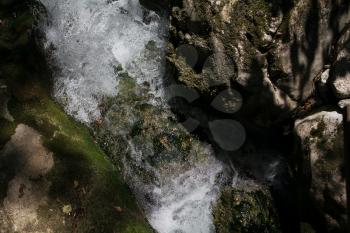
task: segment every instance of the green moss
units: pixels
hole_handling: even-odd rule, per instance
[[[73,207],[73,211],[80,217],[74,218],[68,218],[76,228],[76,232],[112,232],[117,229],[120,232],[127,232],[128,226],[136,224],[143,227],[144,232],[151,232],[142,215],[131,192],[121,178],[115,168],[109,163],[104,154],[95,143],[88,130],[82,125],[75,122],[69,117],[64,112],[57,104],[48,98],[43,97],[41,100],[36,99],[24,102],[10,101],[10,111],[13,115],[17,123],[24,123],[34,128],[44,135],[44,143],[47,148],[54,152],[55,165],[48,178],[52,183],[50,190],[51,203],[48,206],[62,206],[69,202]],[[125,210],[120,217],[114,207],[119,205]],[[75,180],[80,184],[80,189],[73,188]]]
[[[11,136],[15,133],[16,124],[14,122],[10,122],[10,121],[4,119],[0,119],[0,151],[2,148],[9,139],[10,141]]]
[[[209,81],[211,81],[207,79],[203,79],[200,75],[196,74],[194,70],[190,67],[189,67],[184,58],[180,57],[178,57],[174,54],[172,55],[167,57],[168,62],[174,66],[177,71],[178,75],[178,80],[183,83],[187,86],[194,89],[198,90],[203,93],[209,91]]]
[[[1,75],[4,79],[4,84],[8,86],[8,93],[11,98],[8,105],[9,111],[16,121],[12,123],[0,119],[0,125],[3,129],[0,135],[0,144],[5,143],[13,133],[16,125],[23,123],[37,130],[41,135],[45,147],[53,153],[54,161],[54,166],[48,175],[43,177],[51,183],[47,203],[41,206],[38,211],[38,225],[30,226],[33,231],[44,231],[41,229],[54,228],[55,232],[77,232],[86,233],[115,232],[126,233],[135,231],[144,232],[153,232],[137,204],[135,199],[120,173],[110,162],[102,150],[98,147],[87,128],[66,115],[62,108],[50,98],[50,72],[48,72],[45,60],[38,48],[29,37],[28,30],[33,28],[37,15],[36,11],[41,9],[35,1],[17,1],[21,3],[6,9],[0,8],[0,14],[6,22],[6,27],[0,27],[0,50],[4,49],[9,50],[5,56],[1,55],[0,67]],[[8,182],[15,176],[15,160],[0,156],[0,201],[5,197]],[[66,205],[72,205],[72,214],[64,214],[61,208]],[[116,210],[116,207],[122,208],[122,212]],[[15,12],[17,17],[12,17]]]
[[[230,43],[236,43],[237,39],[240,39],[242,32],[245,32],[247,38],[256,48],[260,49],[264,49],[268,44],[263,40],[265,33],[269,32],[270,23],[272,16],[273,6],[270,1],[262,0],[246,0],[244,1],[237,1],[234,5],[230,15],[231,15],[232,19],[229,25],[231,28],[224,31],[229,33],[223,37],[231,40]],[[215,25],[220,29],[226,29],[224,24],[220,21]]]
[[[261,189],[250,191],[239,190],[234,188],[227,188],[222,191],[220,198],[213,208],[214,223],[217,233],[257,233],[255,232],[264,233],[277,233],[281,232],[279,226],[278,220],[275,211],[273,207],[271,198],[267,192]]]
[[[161,170],[170,161],[181,163],[181,160],[195,160],[201,157],[205,153],[190,153],[190,151],[194,152],[196,146],[200,146],[199,142],[193,139],[180,123],[173,120],[174,116],[170,110],[159,106],[155,106],[149,103],[148,85],[138,85],[133,78],[127,76],[125,77],[119,77],[118,96],[106,100],[106,109],[102,123],[95,127],[96,137],[117,167],[123,170],[123,164],[119,161],[127,161],[128,171],[133,170],[133,176],[145,183],[154,183],[157,178],[152,170],[145,166],[140,165],[138,161],[135,161],[135,155],[131,156],[131,143],[134,151],[142,151],[142,162],[150,165],[155,169]]]

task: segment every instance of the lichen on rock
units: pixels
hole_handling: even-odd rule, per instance
[[[278,218],[275,211],[269,191],[264,186],[252,183],[254,184],[245,184],[245,187],[228,187],[223,190],[219,199],[214,205],[213,210],[214,222],[217,233],[252,233],[256,232],[267,233],[277,233],[281,232]]]

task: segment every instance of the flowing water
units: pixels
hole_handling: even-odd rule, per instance
[[[167,27],[166,21],[154,13],[143,9],[137,0],[41,0],[48,10],[49,22],[43,29],[46,35],[46,47],[50,55],[54,71],[54,96],[64,107],[67,112],[78,120],[89,125],[104,118],[106,129],[113,135],[120,136],[127,141],[129,155],[118,159],[123,162],[124,172],[140,203],[146,211],[149,222],[158,233],[209,233],[214,231],[210,207],[217,197],[224,174],[224,167],[214,156],[211,147],[194,139],[177,123],[168,119],[173,117],[166,104],[163,92],[164,60],[164,51]],[[136,85],[147,86],[147,100],[135,98],[131,101],[127,98],[128,92],[122,91],[121,86],[125,85],[125,73]],[[100,105],[106,97],[119,99],[104,116],[101,111]],[[129,128],[138,122],[143,122],[143,128],[146,133],[131,137]],[[135,110],[146,104],[148,108],[141,113]],[[152,113],[150,117],[146,117],[147,110]],[[147,124],[154,126],[151,132]],[[154,138],[160,139],[154,142]],[[163,148],[160,152],[159,147]]]
[[[98,105],[103,96],[116,95],[117,91],[118,81],[115,77],[114,72],[115,66],[121,65],[130,73],[136,77],[139,82],[147,81],[151,82],[155,92],[159,84],[159,80],[162,70],[160,66],[159,58],[148,60],[143,59],[145,55],[145,45],[151,41],[161,48],[164,42],[163,38],[164,28],[157,16],[151,12],[146,15],[137,1],[129,0],[108,1],[86,0],[81,1],[65,0],[56,1],[52,0],[42,0],[50,15],[50,25],[45,28],[48,49],[53,45],[53,54],[54,62],[60,71],[56,73],[54,96],[65,106],[66,111],[81,121],[90,122],[97,119],[100,115]],[[147,24],[143,22],[147,20]]]

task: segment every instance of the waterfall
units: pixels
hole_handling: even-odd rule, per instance
[[[50,16],[50,25],[45,28],[47,40],[46,46],[49,50],[53,45],[52,52],[55,65],[59,71],[55,73],[55,86],[54,95],[62,104],[67,112],[83,122],[90,122],[97,119],[100,115],[98,105],[103,96],[114,96],[117,92],[118,81],[115,77],[114,70],[116,66],[120,65],[133,75],[137,76],[139,82],[148,81],[153,82],[154,92],[159,84],[156,77],[160,76],[161,70],[158,57],[151,60],[143,60],[145,45],[150,41],[155,42],[158,46],[163,47],[163,37],[164,27],[162,28],[155,14],[145,15],[137,1],[133,0],[104,1],[90,0],[77,1],[69,0],[41,0],[47,9]],[[150,18],[148,24],[144,23],[146,17]]]
[[[162,77],[164,73],[164,54],[166,39],[166,21],[153,12],[143,9],[137,0],[41,0],[47,9],[49,16],[49,24],[42,26],[46,36],[45,47],[50,55],[54,74],[54,96],[64,108],[66,112],[87,125],[99,120],[102,116],[100,105],[106,97],[115,98],[126,95],[121,89],[122,76],[126,74],[135,81],[136,85],[147,86],[148,105],[157,107],[150,119],[145,119],[135,110],[138,105],[137,99],[132,104],[120,101],[109,110],[106,129],[127,139],[130,156],[119,159],[123,161],[125,174],[139,201],[146,211],[148,220],[155,230],[160,233],[209,233],[214,231],[210,207],[212,202],[216,200],[224,175],[222,163],[215,159],[211,147],[194,139],[177,123],[170,122],[171,114],[164,100]],[[157,150],[147,139],[134,137],[130,139],[129,128],[138,121],[146,122],[152,120],[165,126],[158,129],[157,134],[166,136],[159,137],[163,151],[154,156]],[[180,141],[179,145],[167,144],[168,140]],[[127,118],[123,125],[118,114]],[[112,121],[117,118],[118,122]],[[139,174],[144,171],[145,175]]]

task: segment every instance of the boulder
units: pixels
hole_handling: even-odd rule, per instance
[[[333,92],[336,97],[340,99],[345,99],[350,97],[350,60],[346,59],[342,59],[338,61],[337,61],[332,70],[332,79],[331,84]]]
[[[213,207],[213,214],[216,233],[247,233],[260,232],[277,233],[281,232],[277,216],[273,205],[271,196],[265,186],[254,184],[249,184],[244,187],[226,187],[222,192],[218,200]]]
[[[295,122],[295,133],[300,144],[299,159],[300,163],[297,169],[298,171],[300,180],[298,181],[302,191],[310,198],[302,207],[307,209],[309,205],[314,209],[313,216],[319,216],[320,223],[324,224],[328,231],[345,229],[346,209],[346,191],[343,168],[343,142],[342,115],[335,111],[327,111],[323,110],[315,113]]]

